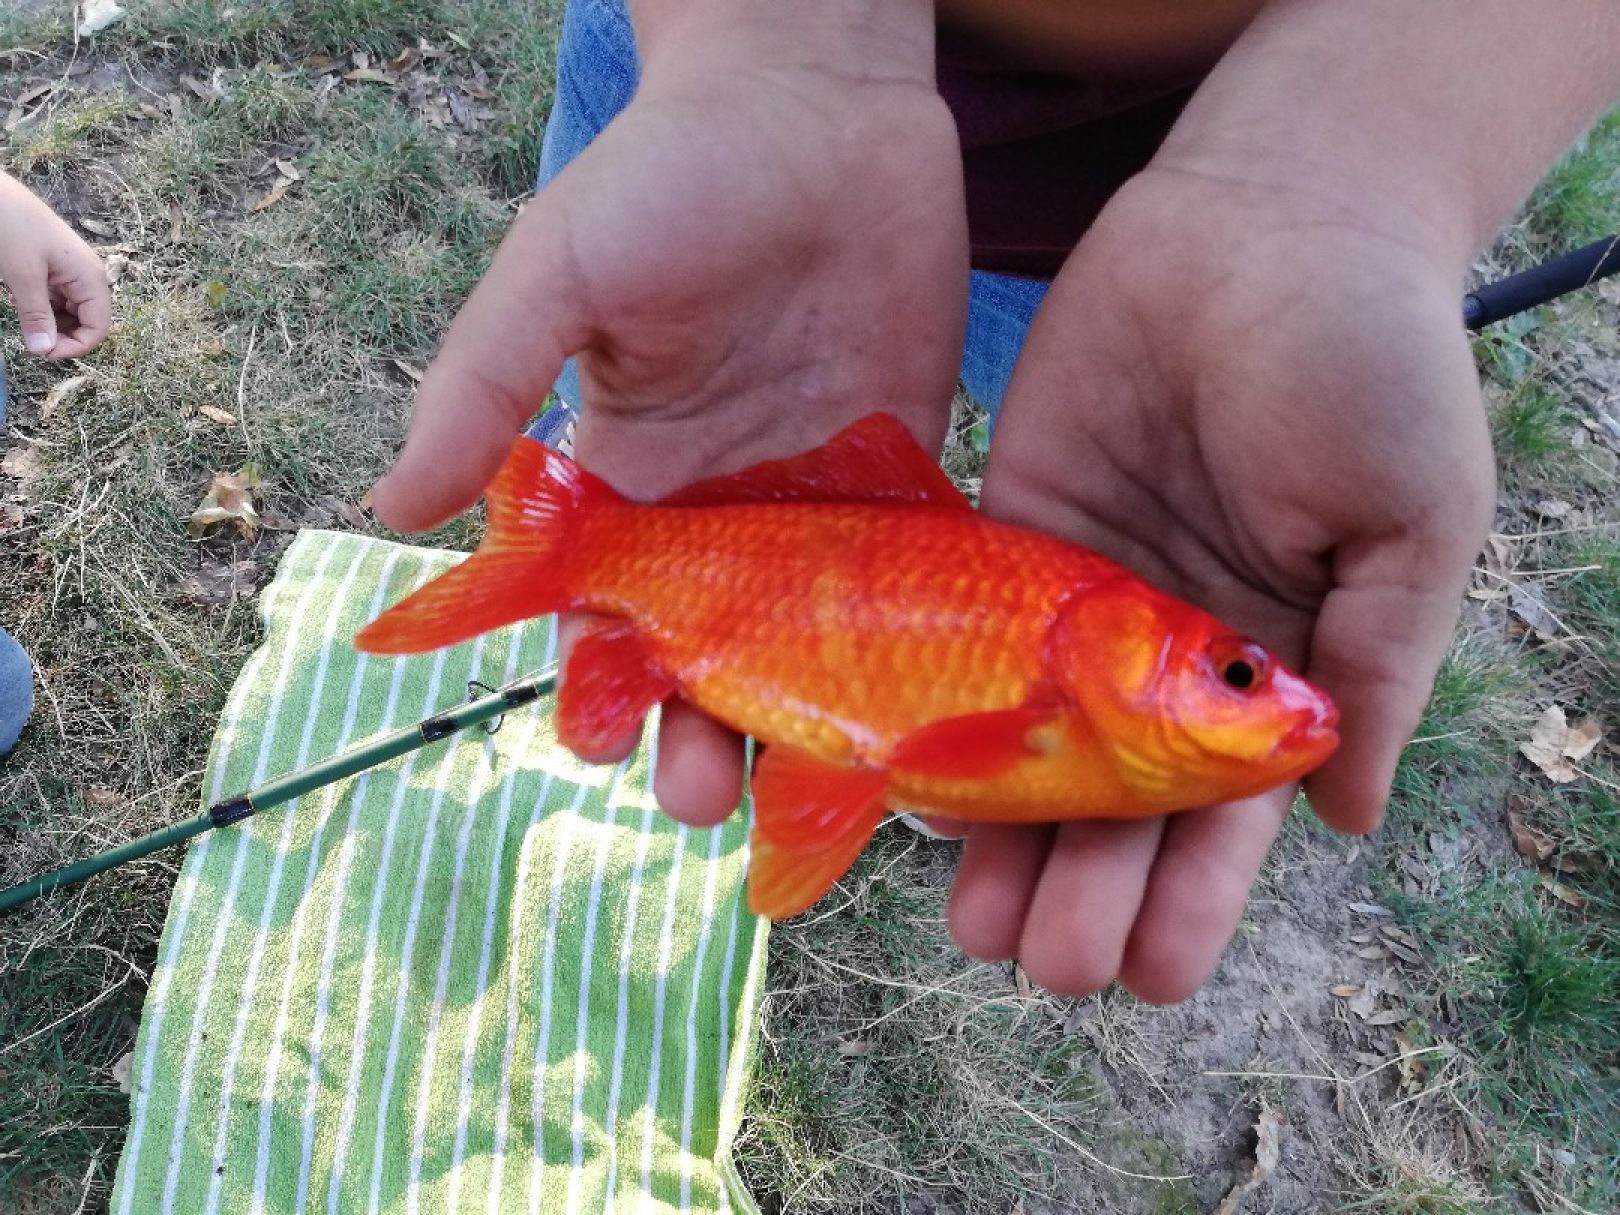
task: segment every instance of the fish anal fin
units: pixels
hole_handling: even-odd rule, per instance
[[[763,462],[734,473],[699,481],[661,500],[663,506],[708,506],[774,502],[880,502],[970,510],[972,506],[899,419],[888,413],[874,413],[848,426],[819,447],[790,458]]]
[[[1050,752],[1059,742],[1054,732],[1063,728],[1058,708],[1048,705],[1039,705],[959,716],[931,723],[902,738],[891,750],[885,763],[890,770],[949,778],[984,779],[996,777],[1020,761]]]
[[[557,728],[560,742],[586,760],[609,755],[635,731],[648,710],[675,692],[677,683],[653,662],[630,625],[616,622],[590,624],[574,643],[557,696]]]
[[[847,769],[828,764],[794,748],[778,745],[768,746],[756,763],[752,781],[755,816],[748,881],[749,908],[776,921],[798,913],[817,901],[854,863],[884,815],[885,773],[871,769]]]

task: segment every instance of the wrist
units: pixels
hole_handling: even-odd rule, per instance
[[[750,70],[807,69],[836,75],[854,82],[921,83],[933,88],[935,76],[933,0],[819,0],[811,5],[798,0],[632,0],[630,9],[645,78],[680,74],[688,70],[711,71],[718,65]]]
[[[1463,6],[1452,0],[1414,7],[1406,0],[1361,0],[1350,6],[1327,0],[1273,0],[1208,77],[1167,139],[1155,163],[1276,193],[1293,205],[1397,237],[1461,275],[1478,249],[1488,243],[1553,160],[1620,90],[1620,13],[1606,0],[1574,0],[1530,13],[1514,0],[1478,0]]]

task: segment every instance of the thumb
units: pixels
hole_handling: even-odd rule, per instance
[[[566,359],[588,343],[583,280],[571,253],[566,212],[554,190],[552,199],[531,204],[510,228],[485,275],[455,319],[418,390],[405,446],[391,469],[372,491],[377,518],[400,531],[420,531],[435,526],[472,505],[498,470],[522,425],[539,409]]]
[[[46,355],[56,346],[58,334],[46,276],[42,266],[37,274],[25,272],[8,278],[27,350],[36,355]]]
[[[1341,712],[1339,750],[1304,783],[1312,808],[1326,824],[1344,832],[1367,832],[1379,825],[1401,753],[1418,725],[1455,628],[1470,559],[1407,538],[1379,542],[1364,553],[1340,558],[1336,572],[1340,583],[1325,599],[1316,624],[1307,675],[1330,691]],[[1454,537],[1445,548],[1459,548]]]

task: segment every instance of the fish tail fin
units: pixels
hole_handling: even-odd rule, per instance
[[[620,500],[614,489],[561,454],[525,436],[520,438],[487,491],[487,530],[485,539],[469,558],[384,612],[356,635],[355,646],[364,652],[383,654],[415,653],[455,644],[490,630],[542,614],[581,606],[573,580],[576,563],[570,559],[581,520],[594,510]]]

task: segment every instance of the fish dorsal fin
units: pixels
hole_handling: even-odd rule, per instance
[[[972,510],[972,506],[899,419],[887,413],[874,413],[848,426],[819,447],[790,458],[762,462],[735,473],[706,479],[685,487],[660,501],[663,506],[708,506],[779,502],[875,502]]]

